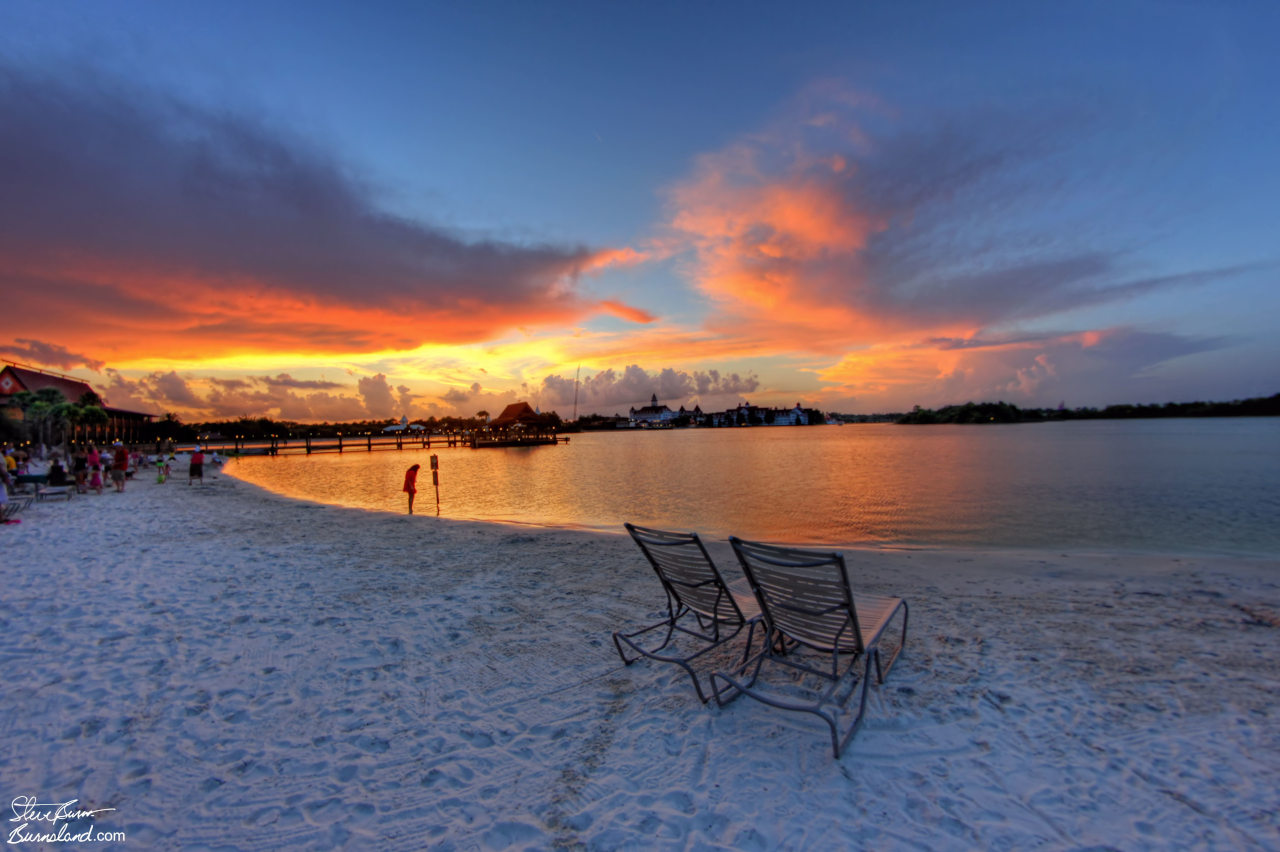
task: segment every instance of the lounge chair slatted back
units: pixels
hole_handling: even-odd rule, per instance
[[[744,622],[746,618],[696,533],[678,533],[639,527],[627,524],[627,529],[645,554],[669,593],[680,603],[703,616],[724,622]]]
[[[743,693],[770,706],[819,715],[829,726],[834,754],[837,758],[856,731],[865,712],[868,687],[873,671],[881,684],[906,642],[908,605],[900,598],[854,592],[843,554],[749,542],[734,537],[729,539],[758,601],[767,633],[760,652],[731,672],[715,672],[711,679],[713,695],[722,706]],[[765,663],[790,670],[786,693],[757,688],[756,684]],[[886,663],[881,658],[880,641],[893,619],[901,613],[901,634]],[[823,684],[796,698],[796,677]],[[856,693],[861,695],[851,721],[847,721],[846,707]],[[861,674],[856,664],[863,661]]]
[[[765,605],[774,628],[794,640],[823,651],[860,652],[863,648],[857,621],[857,614],[842,555],[773,547],[735,540],[735,547],[753,589]]]
[[[699,699],[705,703],[709,698],[691,664],[695,659],[733,639],[745,627],[749,627],[743,659],[748,656],[760,612],[750,591],[732,589],[710,557],[698,534],[666,531],[626,524],[627,529],[657,574],[667,597],[667,617],[656,623],[630,632],[614,632],[613,638],[620,657],[627,666],[641,657],[679,664],[692,678]],[[697,647],[694,652],[678,651],[671,644],[674,638]],[[664,634],[657,644],[648,638],[651,633]]]

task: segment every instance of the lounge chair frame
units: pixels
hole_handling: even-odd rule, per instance
[[[20,513],[29,508],[34,498],[27,496],[16,496],[10,495],[8,500],[4,503],[0,505],[0,521],[7,522],[14,519]]]
[[[815,714],[829,726],[834,756],[838,759],[860,725],[866,710],[868,685],[874,672],[878,684],[883,682],[906,643],[909,614],[908,604],[900,598],[854,593],[843,554],[748,542],[731,536],[730,541],[758,601],[767,633],[759,652],[730,673],[716,672],[711,676],[712,692],[721,707],[743,694],[778,709]],[[791,695],[757,688],[756,683],[766,662],[792,669]],[[897,646],[885,662],[882,658],[880,643],[897,614],[901,613],[901,632]],[[806,675],[826,683],[825,687],[814,689],[796,687]],[[860,693],[856,712],[845,722],[854,693]]]
[[[735,593],[712,560],[698,535],[647,528],[627,523],[626,528],[657,574],[666,595],[667,616],[662,620],[630,632],[614,632],[612,636],[620,657],[627,666],[642,657],[678,665],[691,677],[700,702],[706,703],[710,697],[691,664],[694,660],[734,639],[746,627],[748,632],[742,662],[749,658],[760,615],[756,602],[746,590]],[[690,637],[703,646],[687,656],[664,652],[678,633]],[[663,634],[656,645],[646,641],[650,634]]]

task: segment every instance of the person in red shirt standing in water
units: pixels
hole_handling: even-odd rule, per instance
[[[404,481],[403,490],[408,496],[408,513],[413,515],[413,506],[416,493],[416,480],[420,466],[414,463],[406,472]]]

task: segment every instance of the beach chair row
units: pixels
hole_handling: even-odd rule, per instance
[[[698,534],[641,527],[627,523],[626,528],[655,571],[666,594],[666,617],[644,627],[612,633],[619,656],[627,666],[642,658],[677,664],[691,677],[698,700],[723,706],[743,695],[782,710],[816,715],[828,725],[834,757],[838,758],[864,719],[869,681],[883,682],[906,643],[909,605],[903,599],[856,591],[842,553],[780,546],[729,537],[743,576],[730,581],[713,561]],[[698,673],[704,657],[713,660],[710,677]]]

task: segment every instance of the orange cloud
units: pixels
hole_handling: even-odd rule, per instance
[[[620,249],[608,249],[596,252],[583,266],[583,271],[589,273],[597,272],[610,267],[627,267],[639,265],[651,259],[651,253],[637,251],[629,247],[624,247]]]
[[[511,305],[460,295],[436,305],[385,305],[374,288],[365,302],[287,291],[257,280],[218,282],[199,277],[174,277],[140,265],[128,273],[86,274],[84,270],[70,270],[68,276],[46,268],[40,278],[58,282],[57,287],[33,286],[34,277],[21,276],[24,286],[11,288],[10,308],[33,338],[74,341],[77,347],[118,362],[158,355],[181,359],[255,353],[360,352],[416,348],[426,342],[461,344],[487,340],[499,329],[545,324],[556,325],[574,322],[594,309],[573,298],[548,298],[528,304]],[[604,307],[613,313],[626,314],[627,306],[616,303]],[[643,322],[642,313],[632,317]]]
[[[1072,248],[1064,236],[1035,230],[1044,186],[1036,183],[1034,164],[1053,144],[1044,130],[1053,118],[972,111],[933,125],[910,126],[874,100],[825,80],[800,94],[775,123],[697,160],[688,178],[668,188],[664,249],[683,256],[683,269],[713,309],[701,326],[717,338],[717,350],[733,349],[732,339],[750,340],[761,357],[838,357],[847,352],[884,354],[910,341],[963,338],[1183,284],[1178,275],[1125,281],[1117,268],[1121,254],[1108,247]],[[926,369],[915,352],[913,372],[932,374],[972,355],[949,355]]]
[[[641,320],[643,314],[614,301],[603,306],[579,291],[582,271],[636,265],[647,255],[629,248],[594,251],[581,247],[466,239],[437,225],[394,218],[380,210],[359,178],[350,176],[328,156],[249,118],[224,113],[102,80],[67,79],[8,69],[0,90],[0,186],[0,284],[12,300],[5,307],[36,338],[96,360],[276,352],[338,353],[415,348],[425,343],[471,343],[494,339],[518,328],[571,325],[602,309]]]
[[[848,346],[852,337],[875,333],[878,319],[846,299],[830,299],[832,278],[839,275],[841,288],[854,291],[864,286],[857,259],[872,236],[886,228],[885,217],[856,201],[847,184],[855,171],[841,154],[818,157],[803,153],[777,154],[793,148],[764,133],[717,154],[701,157],[692,178],[668,190],[670,241],[684,243],[693,256],[692,275],[695,286],[713,301],[715,313],[706,323],[719,334],[749,336],[762,355],[804,351],[834,351]],[[835,119],[816,124],[824,129]]]
[[[614,300],[605,300],[600,303],[600,307],[612,314],[635,323],[646,324],[653,323],[657,319],[653,314],[638,308],[633,307]]]
[[[1057,388],[1062,396],[1081,393],[1081,385],[1091,381],[1099,385],[1127,378],[1168,357],[1217,346],[1215,341],[1185,341],[1169,335],[1144,334],[1124,327],[1057,334],[985,339],[974,336],[962,339],[901,340],[883,343],[849,354],[817,373],[832,395],[848,398],[878,399],[885,410],[904,410],[916,404],[931,406],[977,399],[1000,399],[1047,404],[1041,397]]]

